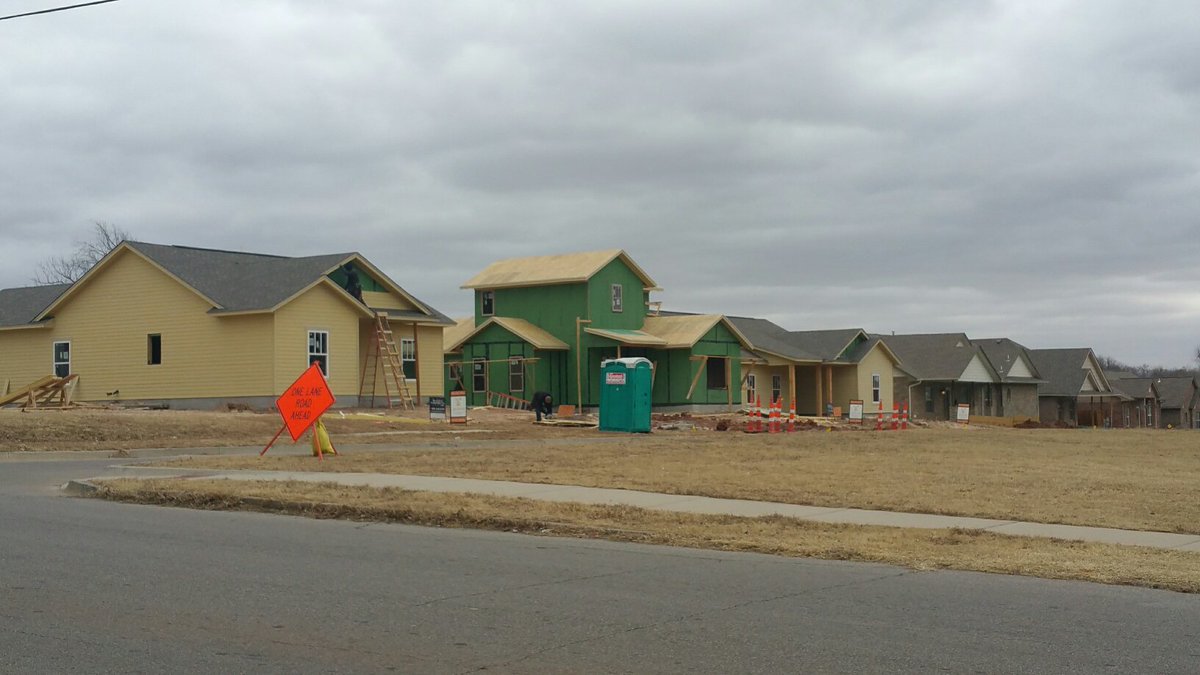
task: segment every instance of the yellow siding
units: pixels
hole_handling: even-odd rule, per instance
[[[75,395],[78,400],[107,400],[107,392],[119,391],[120,400],[260,396],[271,394],[271,316],[216,317],[205,313],[211,308],[203,299],[133,252],[123,252],[57,309],[53,328],[45,330],[18,331],[16,336],[2,340],[6,371],[10,344],[21,360],[11,379],[25,383],[52,371],[52,342],[71,341],[71,371],[80,375]],[[148,334],[162,335],[162,365],[148,365]],[[6,372],[0,372],[0,378],[10,377]]]
[[[335,396],[357,396],[360,374],[359,348],[360,342],[360,315],[343,296],[322,282],[275,312],[274,353],[275,376],[273,389],[276,396],[295,380],[307,367],[308,351],[308,334],[310,330],[329,332],[329,384]]]
[[[71,371],[80,375],[76,396],[82,400],[103,400],[108,392],[118,391],[120,400],[264,395],[269,392],[270,376],[269,344],[270,317],[231,317],[223,319],[206,314],[211,305],[134,253],[122,253],[56,311],[55,326],[40,348],[48,354],[54,341],[71,340]],[[147,336],[153,332],[162,335],[162,365],[147,365]],[[228,345],[237,345],[237,350],[227,350]]]
[[[441,396],[444,392],[444,375],[443,328],[439,326],[417,326],[417,342],[418,374],[420,381],[420,393],[423,398],[431,396]]]
[[[8,391],[14,391],[40,378],[53,372],[51,338],[52,332],[47,329],[0,331],[0,392],[4,391],[5,383],[8,382]]]
[[[877,347],[855,366],[834,368],[835,377],[834,382],[835,405],[842,405],[844,410],[848,408],[848,400],[853,399],[860,399],[864,401],[864,412],[869,413],[877,411],[881,406],[884,411],[892,411],[894,402],[893,391],[893,363],[882,350]],[[877,407],[872,400],[872,374],[880,374],[880,403]]]
[[[860,386],[860,368],[853,366],[832,366],[833,381],[832,385],[833,393],[832,404],[836,407],[840,407],[843,415],[848,414],[850,400],[860,399],[864,401],[864,411],[875,410],[871,401],[871,392],[869,386],[869,374],[867,375],[868,387],[864,391]]]
[[[362,291],[363,301],[371,308],[409,310],[417,310],[417,307],[407,300],[401,297],[388,292],[384,292]]]
[[[772,366],[756,364],[752,366],[743,366],[743,377],[748,373],[755,376],[755,386],[754,395],[761,400],[763,407],[769,406],[773,394],[772,385],[772,375],[778,375],[781,379],[781,389],[780,393],[785,412],[789,409],[791,402],[789,392],[788,367]],[[748,394],[749,382],[747,379],[742,385],[742,394],[747,405],[755,402],[750,400],[745,400]]]

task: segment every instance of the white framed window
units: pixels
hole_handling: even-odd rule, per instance
[[[53,343],[52,353],[53,355],[53,373],[55,377],[63,378],[68,376],[71,371],[71,341],[59,341]]]
[[[473,359],[472,366],[473,392],[478,393],[485,393],[487,390],[486,364],[485,360],[481,358]]]
[[[416,343],[414,338],[402,338],[400,341],[400,353],[402,369],[405,378],[412,379],[416,377]]]
[[[771,377],[772,397],[771,401],[782,401],[782,376],[774,373]]]
[[[522,392],[524,389],[524,363],[522,358],[511,358],[509,361],[509,392]]]
[[[748,374],[746,381],[746,403],[752,405],[755,403],[756,391],[756,376],[753,374]]]
[[[874,373],[871,375],[872,389],[872,401],[875,403],[881,403],[881,377],[879,373]]]
[[[323,374],[327,379],[329,376],[329,331],[311,330],[308,333],[307,365],[318,363]]]
[[[611,284],[612,310],[615,313],[619,313],[623,312],[623,286],[620,284]]]
[[[481,314],[484,316],[493,316],[495,312],[495,292],[492,290],[485,290],[480,292],[481,298]]]

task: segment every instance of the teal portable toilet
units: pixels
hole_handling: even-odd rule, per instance
[[[652,364],[648,359],[636,357],[606,360],[601,363],[601,385],[599,419],[599,430],[604,431],[650,433],[651,416]]]

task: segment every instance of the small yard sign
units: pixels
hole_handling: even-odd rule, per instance
[[[444,420],[446,417],[446,401],[445,397],[438,396],[434,397],[428,397],[429,416],[431,420]]]
[[[849,421],[852,423],[862,424],[863,420],[863,400],[851,400],[849,403]]]
[[[969,424],[970,404],[958,404],[957,409],[957,421],[963,424]]]
[[[467,420],[467,408],[466,393],[463,391],[452,391],[450,397],[450,423],[466,424]]]

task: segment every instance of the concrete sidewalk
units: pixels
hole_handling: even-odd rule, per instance
[[[179,477],[228,479],[232,480],[325,482],[357,486],[386,487],[435,492],[471,493],[552,501],[604,505],[622,505],[662,511],[753,517],[776,515],[816,522],[929,529],[958,528],[989,531],[1008,535],[1038,537],[1140,546],[1200,553],[1200,535],[1049,524],[1005,520],[845,508],[819,507],[770,502],[655,493],[631,490],[459,478],[385,474],[253,471],[249,470],[229,471],[131,466],[114,466],[109,469],[115,473],[88,480],[92,481],[118,477]]]

